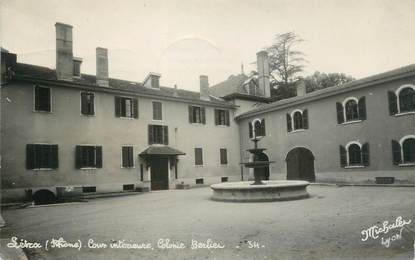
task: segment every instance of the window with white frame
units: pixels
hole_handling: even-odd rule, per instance
[[[366,105],[365,98],[364,96],[358,99],[354,97],[349,97],[345,99],[342,103],[338,102],[336,103],[337,117],[338,124],[341,124],[347,122],[354,122],[364,120],[366,120]]]
[[[389,109],[390,115],[392,115],[411,112],[415,112],[415,86],[413,85],[408,84],[400,87],[395,91],[397,92],[388,91],[388,93]]]
[[[75,165],[77,169],[88,168],[102,168],[102,146],[86,145],[78,145],[76,146],[76,150],[75,159],[76,157]]]
[[[395,140],[392,140],[392,144],[393,162],[395,165],[408,164],[415,165],[415,135],[409,135],[402,138],[401,138],[399,142]]]
[[[115,99],[115,117],[132,118],[138,118],[138,101],[136,98],[120,97],[116,96]]]
[[[133,168],[134,166],[134,165],[133,146],[128,145],[122,146],[122,167],[125,168]]]
[[[257,118],[250,122],[248,123],[249,131],[249,138],[261,137],[266,136],[265,124],[265,120],[264,118],[262,119]]]
[[[340,151],[340,163],[341,167],[354,167],[359,166],[357,167],[368,166],[369,164],[369,145],[368,143],[364,143],[363,145],[356,141],[351,141],[353,142],[349,142],[346,146],[339,145]]]
[[[297,130],[308,129],[309,125],[308,124],[308,111],[306,108],[305,110],[295,109],[295,110],[290,113],[292,114],[286,114],[287,126],[287,131],[289,132]]]

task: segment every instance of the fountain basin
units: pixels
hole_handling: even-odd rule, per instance
[[[295,181],[282,180],[278,181],[263,181],[264,185],[251,185],[253,181],[221,183],[210,185],[213,192],[212,200],[220,201],[241,202],[261,202],[272,201],[291,200],[307,198],[309,195],[306,189],[310,182],[305,181]]]

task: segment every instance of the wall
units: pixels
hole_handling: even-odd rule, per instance
[[[33,112],[33,85],[26,83],[14,83],[3,87],[1,105],[3,158],[2,179],[3,193],[6,199],[24,195],[24,189],[31,187],[34,191],[42,187],[50,187],[70,185],[97,186],[97,192],[106,192],[122,190],[122,184],[149,185],[140,181],[140,164],[146,164],[137,155],[148,146],[148,124],[161,124],[169,126],[169,145],[186,153],[186,156],[179,156],[178,173],[179,180],[174,180],[174,169],[172,170],[170,187],[175,188],[174,183],[183,182],[195,185],[195,178],[205,177],[205,184],[220,182],[222,176],[228,176],[232,179],[240,177],[239,162],[239,149],[238,128],[232,119],[230,127],[214,126],[214,107],[206,107],[206,125],[190,124],[188,120],[188,104],[174,101],[163,101],[163,122],[152,121],[152,101],[157,99],[139,98],[139,119],[124,119],[114,117],[114,94],[95,92],[96,116],[84,116],[80,114],[80,90],[58,87],[52,87],[52,113]],[[51,143],[59,145],[59,169],[39,171],[25,169],[26,145],[32,143]],[[103,146],[103,168],[94,170],[83,170],[75,169],[75,146],[79,144],[94,144]],[[129,169],[121,168],[121,145],[132,144],[134,148],[135,168]],[[194,166],[194,147],[203,147],[204,167]],[[219,148],[228,148],[228,165],[220,166]],[[146,171],[144,177],[148,182],[149,175]]]
[[[270,171],[272,179],[286,179],[286,167],[285,158],[288,152],[295,147],[305,147],[311,150],[315,157],[315,163],[316,181],[357,182],[373,182],[376,176],[394,176],[398,181],[407,182],[415,182],[415,167],[402,167],[393,165],[392,158],[391,139],[398,140],[407,135],[415,134],[415,114],[400,116],[389,116],[387,90],[394,91],[404,84],[415,84],[415,78],[410,78],[359,89],[353,91],[298,105],[293,105],[287,108],[265,113],[259,116],[253,116],[240,120],[241,150],[252,148],[253,144],[248,138],[248,122],[258,117],[266,119],[266,137],[259,142],[259,147],[267,148],[267,152],[275,163],[271,165]],[[370,146],[370,166],[359,169],[345,169],[340,167],[339,144],[344,146],[350,141],[358,141],[362,144],[368,141]],[[367,120],[358,123],[341,125],[337,124],[336,102],[340,102],[351,96],[358,98],[365,95],[366,101]],[[301,132],[287,132],[286,119],[286,113],[290,113],[295,109],[308,109],[309,123],[309,129]],[[243,173],[248,175],[247,170]]]

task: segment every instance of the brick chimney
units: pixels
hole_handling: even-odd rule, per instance
[[[302,96],[306,95],[306,87],[304,79],[300,78],[302,79],[299,79],[296,83],[296,88],[297,96]]]
[[[105,87],[109,87],[109,82],[108,61],[108,50],[105,48],[97,47],[96,50],[96,81],[97,85]]]
[[[210,100],[209,93],[209,87],[208,76],[204,75],[200,75],[200,99],[209,101]]]
[[[73,56],[72,27],[73,26],[61,23],[55,23],[56,33],[56,75],[58,80],[67,80],[72,81],[73,77]]]
[[[268,55],[266,51],[261,51],[257,53],[257,61],[258,79],[259,87],[260,91],[265,94],[263,95],[266,97],[270,97],[270,73]]]

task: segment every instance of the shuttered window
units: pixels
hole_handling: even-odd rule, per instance
[[[88,92],[81,92],[81,114],[86,115],[93,115],[95,114],[94,107],[94,93]]]
[[[344,146],[340,146],[340,163],[341,167],[354,166],[369,166],[369,157],[370,159],[369,152],[369,145],[370,144],[366,143],[361,146],[360,145],[356,143],[351,143],[346,149]]]
[[[195,148],[195,165],[203,165],[203,152],[202,148]]]
[[[227,153],[227,149],[223,148],[221,148],[220,151],[220,162],[223,166],[224,165],[228,164]]]
[[[115,100],[115,116],[118,117],[134,118],[138,118],[138,100],[134,98],[118,97],[116,95]]]
[[[255,137],[266,136],[265,125],[265,119],[260,119],[262,120],[255,120],[254,124],[253,122],[254,133],[252,133],[252,136]],[[250,125],[251,128],[252,124],[252,122]],[[251,133],[250,134],[251,136]]]
[[[403,88],[399,93],[399,107],[400,113],[415,111],[415,90],[409,87],[405,88]]]
[[[215,109],[215,125],[220,125],[229,126],[230,124],[230,122],[229,115],[230,117],[229,110]]]
[[[51,112],[51,89],[47,87],[41,87],[36,85],[34,88],[34,93],[35,111]]]
[[[153,109],[153,120],[162,120],[162,103],[160,102],[155,102],[157,101],[153,102],[152,101]]]
[[[294,113],[293,116],[294,130],[301,129],[303,129],[303,124],[302,113],[299,111],[298,111]]]
[[[345,122],[348,122],[360,120],[365,120],[367,119],[366,112],[366,103],[364,95],[363,97],[359,98],[361,99],[352,98],[343,104],[338,102],[336,103],[337,119],[338,124],[341,124]]]
[[[205,112],[205,108],[203,107],[193,106],[189,106],[189,123],[199,123],[204,124],[206,123]]]
[[[358,120],[358,106],[356,101],[354,100],[349,100],[345,105],[346,121],[351,121]]]
[[[26,147],[26,169],[56,169],[59,167],[58,150],[58,145],[42,144],[28,144]]]
[[[360,165],[362,164],[362,156],[360,146],[356,144],[351,144],[348,148],[349,166]]]
[[[133,146],[123,146],[122,149],[122,167],[125,168],[130,168],[134,167],[134,159],[133,150]]]
[[[148,128],[148,140],[150,145],[153,144],[163,144],[168,145],[168,126],[156,125],[149,125]]]
[[[415,138],[409,138],[404,141],[403,141],[402,145],[403,159],[403,163],[415,163]]]
[[[76,146],[76,160],[75,164],[77,169],[86,168],[102,168],[102,147],[100,146],[85,146],[80,145]]]

